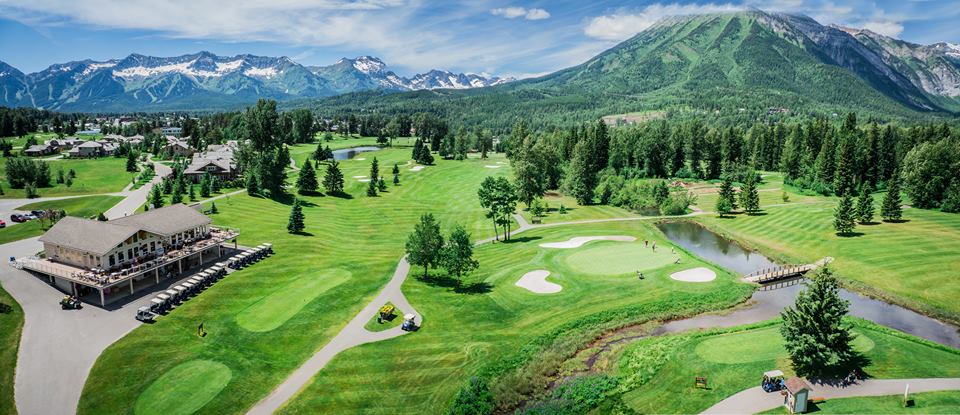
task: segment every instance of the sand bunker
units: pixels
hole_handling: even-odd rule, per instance
[[[492,168],[494,169],[503,167],[500,165],[486,165],[483,167],[488,168]]]
[[[351,176],[356,179],[360,179],[367,178],[367,176],[363,175],[360,175],[356,176]]]
[[[716,279],[716,274],[713,270],[703,267],[698,267],[696,268],[688,269],[671,274],[670,277],[675,280],[687,282],[708,282]]]
[[[636,238],[631,236],[590,236],[588,237],[575,237],[563,242],[543,243],[538,246],[545,248],[550,248],[569,249],[581,247],[583,245],[588,242],[596,240],[605,240],[629,242],[637,240]]]
[[[411,168],[410,167],[410,171],[416,172],[424,169],[424,166],[417,165],[419,166],[415,166]]]
[[[367,159],[363,158],[355,158],[353,160],[360,161],[364,161]]]
[[[369,179],[360,179],[357,181],[362,182],[369,182],[372,180],[368,178]]]
[[[541,294],[547,294],[560,292],[562,290],[562,286],[551,282],[546,281],[546,277],[550,275],[550,272],[545,270],[535,270],[525,274],[514,284],[520,287],[524,288],[534,293]]]

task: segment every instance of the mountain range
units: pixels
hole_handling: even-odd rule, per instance
[[[474,88],[501,84],[513,80],[436,70],[406,78],[388,70],[386,64],[378,58],[367,56],[350,59],[344,58],[330,66],[305,67],[285,57],[278,58],[249,55],[223,57],[206,52],[174,57],[156,57],[132,54],[125,58],[102,61],[85,60],[53,65],[40,72],[25,74],[4,62],[0,62],[0,106],[29,106],[61,111],[94,112],[117,112],[173,110],[206,110],[238,108],[262,97],[283,100],[295,98],[316,98],[364,90],[404,91],[441,88]]]
[[[592,120],[606,115],[662,110],[692,113],[756,117],[768,113],[832,115],[853,111],[881,119],[955,116],[960,109],[960,45],[945,43],[919,45],[863,30],[821,24],[806,16],[750,10],[738,12],[668,17],[584,63],[543,76],[475,90],[440,90],[387,95],[369,92],[326,98],[312,105],[330,111],[359,107],[377,111],[435,111],[468,124],[508,127],[516,117],[547,124]],[[487,114],[498,114],[494,121]]]
[[[583,63],[542,77],[517,80],[433,71],[407,78],[390,71],[381,60],[368,56],[341,60],[331,66],[305,67],[288,59],[251,56],[220,57],[206,52],[170,58],[131,55],[121,60],[72,62],[53,66],[28,76],[0,61],[0,105],[34,106],[65,111],[99,111],[204,110],[242,107],[261,97],[283,100],[285,106],[311,107],[331,112],[359,108],[387,111],[431,111],[469,123],[511,123],[515,116],[544,121],[593,120],[605,115],[652,110],[674,110],[723,114],[736,113],[761,114],[774,107],[778,112],[827,114],[854,111],[880,117],[955,116],[960,109],[960,45],[945,43],[919,45],[865,30],[822,24],[806,16],[750,10],[739,12],[668,17]]]

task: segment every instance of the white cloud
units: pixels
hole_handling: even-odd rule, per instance
[[[491,14],[511,19],[522,17],[527,20],[542,20],[550,17],[550,13],[544,9],[540,8],[532,8],[528,9],[521,7],[506,7],[504,8],[495,8],[489,11]]]
[[[663,18],[668,16],[731,12],[744,9],[742,7],[731,4],[714,4],[710,3],[701,5],[693,4],[664,4],[656,3],[648,6],[638,11],[632,12],[625,10],[621,10],[612,14],[595,17],[588,22],[584,29],[586,35],[593,38],[610,41],[619,41],[627,39],[637,33],[646,29]]]
[[[904,31],[904,26],[900,23],[892,21],[868,21],[863,23],[863,28],[890,37],[897,37]]]

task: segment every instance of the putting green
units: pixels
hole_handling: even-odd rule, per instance
[[[232,372],[226,365],[214,361],[197,359],[185,362],[178,365],[169,370],[156,380],[138,396],[133,412],[140,415],[188,415],[196,412],[214,398],[229,382],[232,376]]]
[[[633,243],[599,241],[591,243],[588,248],[578,250],[566,257],[566,265],[576,272],[594,275],[616,275],[653,270],[672,264],[678,256],[670,252],[669,248],[660,248],[655,252],[641,244]]]
[[[327,291],[349,280],[352,274],[347,270],[337,268],[327,270],[311,278],[306,278],[294,281],[249,306],[237,315],[236,320],[238,325],[247,330],[255,332],[263,332],[270,331],[279,327],[317,297]]]
[[[780,357],[786,355],[783,340],[778,327],[770,327],[765,329],[725,334],[707,338],[698,344],[695,349],[696,354],[708,361],[719,363],[732,364],[771,360],[775,360]],[[855,350],[864,353],[874,348],[874,341],[862,333],[855,330],[856,337],[852,344]]]

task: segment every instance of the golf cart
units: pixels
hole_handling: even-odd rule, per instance
[[[761,385],[763,390],[768,393],[773,392],[779,391],[783,389],[785,384],[784,375],[782,371],[778,370],[773,370],[764,373]]]
[[[136,315],[136,319],[143,322],[151,322],[155,320],[157,314],[152,311],[150,307],[146,306],[138,308]]]
[[[73,309],[79,309],[83,306],[80,301],[77,297],[73,296],[66,296],[61,299],[60,303],[62,310]]]
[[[402,324],[402,330],[407,331],[415,331],[419,328],[415,320],[415,314],[404,314],[404,320]]]

